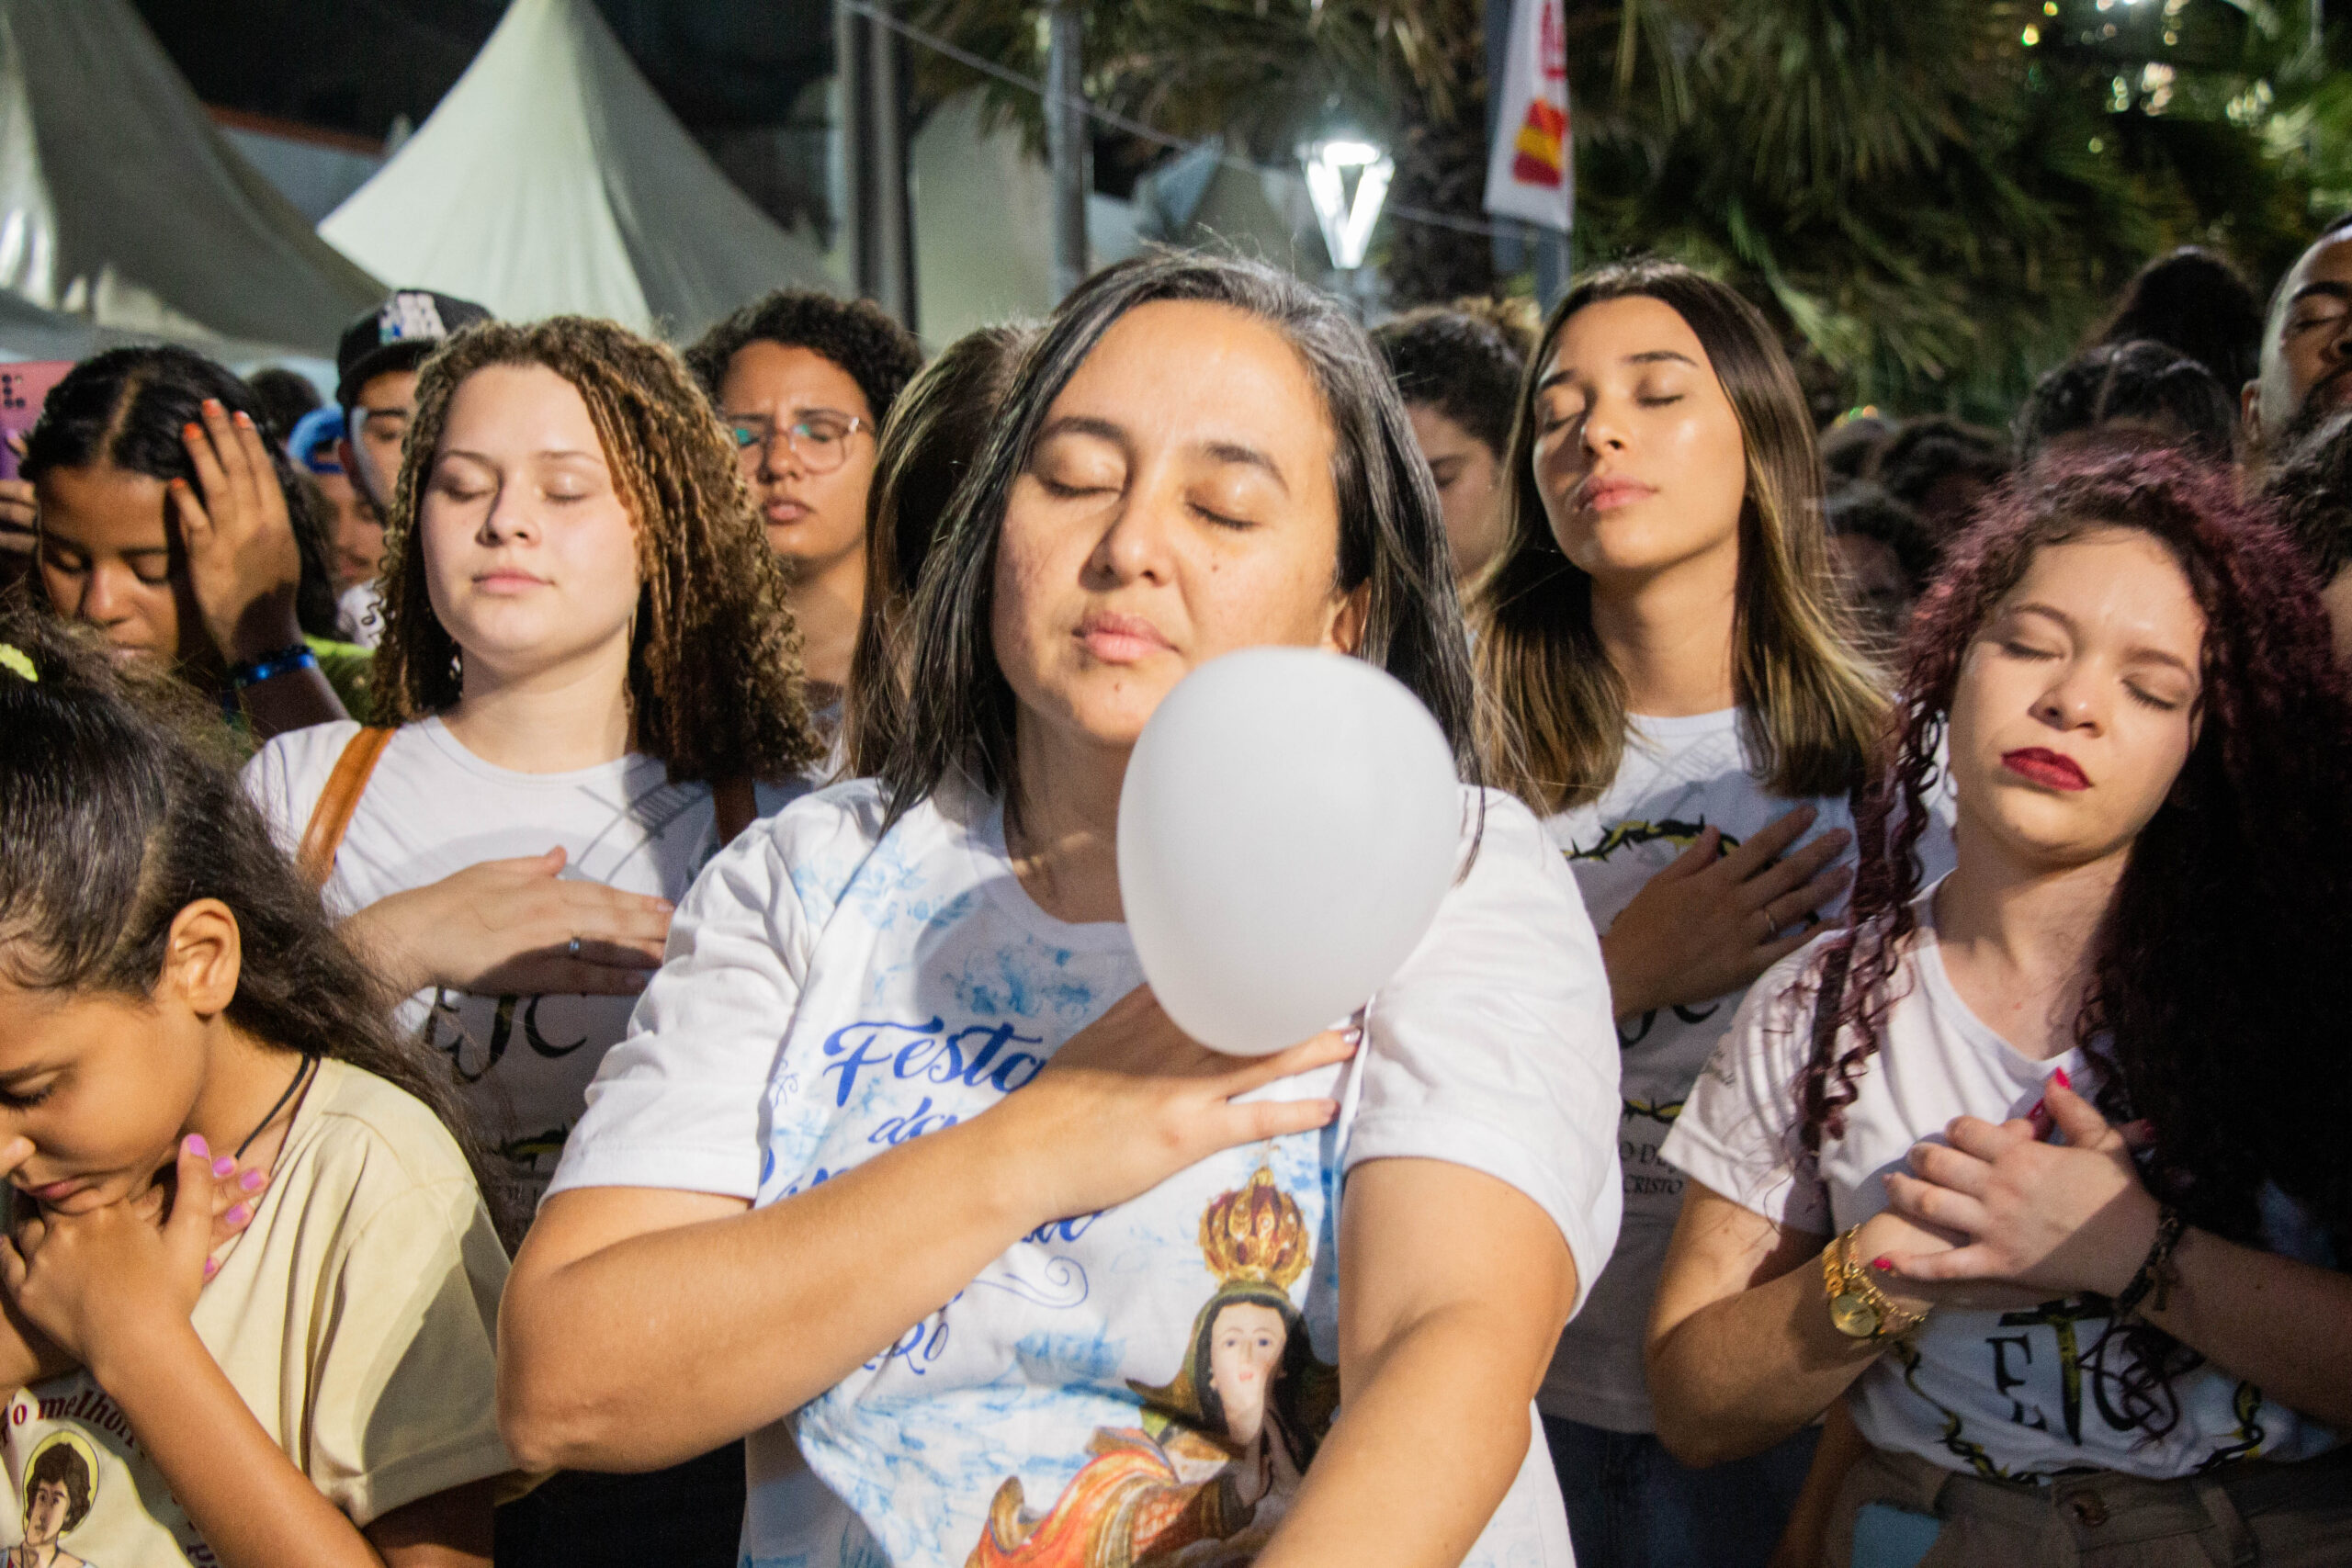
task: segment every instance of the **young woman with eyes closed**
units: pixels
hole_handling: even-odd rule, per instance
[[[1177,1032],[1148,995],[1122,921],[1114,844],[1123,770],[1145,720],[1185,671],[1227,650],[1274,643],[1367,658],[1415,690],[1468,763],[1469,671],[1436,502],[1400,404],[1362,333],[1326,298],[1258,265],[1166,254],[1106,269],[1068,299],[1023,365],[977,470],[956,494],[912,605],[910,703],[881,778],[839,784],[795,806],[714,862],[687,899],[631,1039],[610,1057],[531,1238],[503,1325],[503,1427],[531,1461],[650,1464],[750,1432],[749,1558],[933,1564],[1175,1561],[1566,1563],[1565,1522],[1528,1404],[1553,1340],[1615,1227],[1607,1007],[1597,950],[1566,872],[1523,807],[1464,790],[1464,867],[1429,938],[1351,1029],[1250,1062],[1216,1055]]]
[[[2352,757],[2352,716],[2316,594],[2286,537],[2236,497],[2231,477],[2172,453],[2049,458],[1995,502],[1961,542],[1916,621],[1891,764],[1865,800],[1852,927],[1787,961],[1756,986],[1666,1148],[1691,1179],[1654,1316],[1648,1353],[1662,1432],[1700,1460],[1765,1447],[1842,1396],[1868,1446],[1830,1510],[1825,1557],[1840,1568],[1872,1537],[1907,1536],[1918,1563],[2312,1564],[2339,1561],[2352,1521],[2352,1467],[2335,1435],[2352,1416],[2352,1282],[2340,1270],[2352,1210],[2339,1138],[2352,1100],[2335,1043],[2312,1032],[2310,988],[2352,942],[2352,842],[2340,782]],[[1905,829],[1939,768],[1958,797],[1957,867],[1929,886]]]
[[[1807,1436],[1744,1465],[1699,1473],[1679,1465],[1654,1438],[1640,1342],[1681,1185],[1657,1150],[1745,987],[1802,942],[1848,885],[1849,798],[1884,700],[1850,641],[1845,607],[1822,596],[1833,578],[1820,516],[1821,481],[1812,429],[1793,372],[1762,319],[1732,291],[1680,265],[1648,261],[1603,270],[1581,281],[1552,313],[1523,386],[1508,462],[1508,536],[1473,598],[1490,766],[1546,823],[1600,928],[1622,1053],[1625,1224],[1592,1303],[1566,1334],[1541,1399],[1584,1563],[1762,1563],[1804,1475]]]
[[[333,725],[279,739],[247,767],[248,786],[290,847],[299,842],[350,938],[410,997],[401,1016],[477,1108],[526,1197],[544,1186],[604,1054],[621,1038],[647,972],[660,964],[673,902],[729,837],[797,795],[819,750],[805,719],[781,567],[767,548],[722,431],[675,355],[607,322],[559,317],[526,328],[484,323],[458,335],[425,366],[390,523],[378,680],[390,733]],[[731,1560],[741,1461],[721,1454],[689,1473],[621,1479],[560,1477],[507,1512],[505,1560],[584,1562],[653,1549],[693,1561]],[[349,814],[339,840],[319,839],[337,800]],[[348,758],[357,758],[357,792],[334,782]]]
[[[26,447],[22,472],[34,485],[40,532],[37,575],[55,613],[98,627],[123,658],[160,660],[260,740],[287,730],[338,719],[364,705],[369,662],[361,651],[331,640],[336,625],[321,518],[312,517],[286,456],[260,434],[252,390],[230,371],[184,348],[115,349],[77,365],[51,392]]]
[[[481,1156],[454,1094],[390,1029],[381,987],[335,936],[220,759],[206,714],[148,668],[110,668],[97,640],[23,610],[0,615],[0,1167],[13,1190],[8,1238],[0,1247],[0,1514],[26,1520],[23,1562],[238,1568],[488,1568],[496,1480],[513,1469],[493,1418],[494,1314],[508,1264],[483,1201]],[[52,1475],[69,1495],[43,1502]]]

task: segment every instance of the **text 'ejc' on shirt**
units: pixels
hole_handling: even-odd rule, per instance
[[[750,1439],[745,1562],[842,1568],[881,1555],[902,1568],[1143,1560],[1235,1565],[1253,1559],[1286,1509],[1337,1408],[1337,1221],[1342,1174],[1365,1159],[1417,1156],[1475,1168],[1528,1194],[1560,1227],[1583,1282],[1595,1276],[1616,1232],[1615,1057],[1596,941],[1562,863],[1523,807],[1486,795],[1483,841],[1419,948],[1367,1004],[1365,1045],[1354,1061],[1271,1085],[1264,1097],[1340,1099],[1335,1126],[1233,1149],[1197,1163],[1132,1202],[1044,1224],[979,1272],[956,1297],[826,1394]],[[1143,979],[1125,925],[1059,922],[1029,899],[1007,859],[1000,804],[925,801],[885,833],[876,786],[860,781],[802,800],[715,859],[675,917],[669,963],[643,998],[631,1037],[609,1055],[552,1189],[619,1185],[717,1191],[771,1204],[907,1141],[984,1111],[1035,1077],[1058,1048]],[[1565,1566],[1570,1560],[1561,1501],[1531,1413],[1528,1459],[1467,1562]]]
[[[323,893],[338,918],[486,862],[568,852],[562,876],[675,901],[718,847],[711,790],[702,783],[673,784],[659,758],[636,753],[584,769],[537,774],[499,767],[475,755],[435,716],[401,727],[386,744],[348,825]],[[481,994],[437,988],[417,993],[402,1006],[399,1021],[445,1061],[528,1198],[546,1183],[603,1055],[625,1034],[636,998],[628,995]],[[339,758],[360,727],[342,721],[291,732],[271,740],[243,770],[245,789],[289,851],[299,840]],[[806,787],[797,784],[756,790],[760,814],[772,814]]]
[[[1964,1114],[1996,1123],[2031,1114],[2060,1068],[2081,1093],[2098,1093],[2097,1063],[2079,1047],[2043,1061],[2026,1056],[1971,1010],[1951,986],[1936,936],[1932,890],[1916,905],[1917,926],[1890,986],[1879,1049],[1859,1068],[1841,1134],[1825,1134],[1817,1156],[1804,1150],[1795,1084],[1812,1054],[1814,1005],[1825,941],[1786,959],[1756,983],[1668,1141],[1664,1155],[1695,1180],[1775,1224],[1825,1237],[1862,1223],[1889,1205],[1883,1176],[1906,1168],[1911,1149]],[[2086,1466],[2165,1480],[2247,1458],[2296,1461],[2333,1448],[2335,1437],[2208,1361],[2176,1375],[2169,1385],[2178,1417],[2164,1431],[2166,1394],[2147,1403],[2129,1387],[2126,1346],[2107,1334],[2111,1311],[2103,1297],[2079,1295],[2007,1312],[1940,1309],[1861,1375],[1848,1398],[1857,1427],[1872,1444],[1984,1478],[2032,1483]],[[2333,1264],[2324,1231],[2274,1187],[2263,1193],[2264,1246],[2311,1263]]]

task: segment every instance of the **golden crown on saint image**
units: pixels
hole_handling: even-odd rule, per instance
[[[1309,1245],[1301,1212],[1294,1200],[1276,1186],[1268,1165],[1261,1163],[1242,1189],[1219,1195],[1202,1214],[1200,1243],[1208,1269],[1223,1283],[1263,1282],[1286,1291],[1309,1263]]]

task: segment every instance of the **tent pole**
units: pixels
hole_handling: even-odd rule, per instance
[[[839,243],[847,280],[855,295],[871,298],[875,291],[872,250],[870,128],[872,119],[867,102],[871,85],[865,59],[871,34],[865,18],[843,5],[835,5],[836,140],[840,157],[841,211],[836,215]]]
[[[867,32],[866,61],[871,75],[869,108],[872,118],[873,205],[871,211],[875,276],[871,297],[910,332],[917,330],[917,294],[910,192],[906,46],[901,37],[861,17]]]
[[[1049,17],[1046,118],[1053,189],[1053,275],[1057,299],[1067,297],[1088,276],[1086,199],[1090,182],[1087,168],[1089,142],[1081,73],[1083,21],[1079,0],[1055,0]]]

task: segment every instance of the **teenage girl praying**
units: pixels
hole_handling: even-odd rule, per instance
[[[2232,476],[2172,453],[2048,459],[1979,514],[1915,620],[1889,765],[1864,801],[1851,930],[1823,938],[1756,984],[1664,1149],[1690,1178],[1647,1343],[1660,1431],[1686,1460],[1710,1463],[1769,1448],[1842,1398],[1863,1445],[1835,1490],[1819,1561],[2172,1567],[2341,1563],[2352,1517],[2352,1282],[2341,1269],[2352,1221],[2341,1139],[2352,1100],[2340,1042],[2313,1013],[2313,990],[2352,948],[2352,831],[2342,783],[2352,763],[2352,718],[2315,588],[2285,536],[2237,498]],[[1932,883],[1915,854],[1924,789],[1940,764],[1957,795],[1957,867]]]
[[[1765,321],[1732,290],[1675,264],[1645,262],[1601,270],[1579,283],[1553,311],[1523,386],[1507,468],[1509,523],[1501,551],[1474,591],[1488,755],[1499,779],[1539,812],[1575,875],[1600,937],[1622,1053],[1625,1224],[1590,1305],[1565,1335],[1541,1398],[1580,1560],[1588,1567],[1761,1568],[1803,1480],[1810,1435],[1704,1473],[1682,1465],[1656,1440],[1640,1348],[1682,1179],[1657,1153],[1747,987],[1833,912],[1849,882],[1849,799],[1885,698],[1854,647],[1821,522],[1821,472],[1810,420],[1793,371]]]
[[[228,772],[189,733],[200,727],[55,623],[19,614],[0,618],[0,1161],[14,1190],[13,1239],[0,1249],[0,1384],[15,1390],[0,1427],[0,1484],[34,1561],[273,1568],[438,1568],[489,1561],[494,1480],[512,1468],[493,1422],[493,1320],[507,1266],[480,1187],[481,1164],[446,1086],[391,1035],[380,987],[340,942]]]

